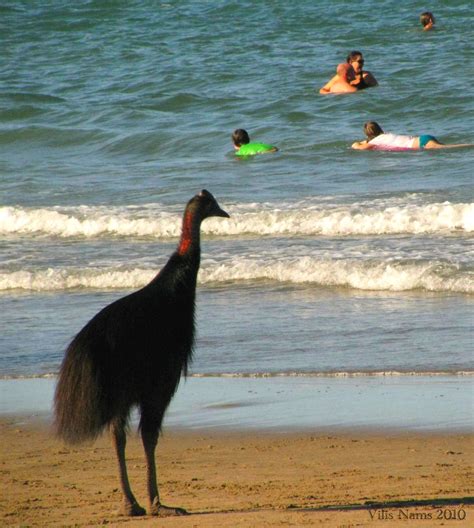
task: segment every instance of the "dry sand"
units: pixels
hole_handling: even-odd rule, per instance
[[[287,434],[167,431],[159,443],[157,453],[161,496],[164,503],[186,508],[192,515],[176,518],[128,518],[115,515],[120,499],[114,454],[107,434],[91,445],[70,448],[53,438],[46,423],[19,425],[19,420],[2,419],[0,433],[1,450],[0,469],[1,481],[0,526],[75,526],[86,527],[104,524],[123,527],[233,527],[326,526],[332,527],[449,526],[474,526],[473,476],[472,471],[474,436],[469,434],[452,434],[388,435],[381,433],[297,433]],[[127,448],[130,479],[137,498],[146,508],[145,467],[141,444],[136,434],[131,434]]]

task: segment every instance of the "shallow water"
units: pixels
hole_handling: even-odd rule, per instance
[[[472,432],[472,404],[465,396],[472,386],[470,378],[447,376],[385,377],[347,377],[329,378],[280,376],[271,378],[190,378],[182,383],[165,416],[164,424],[166,428],[193,430],[212,429],[232,431],[252,430],[284,432],[299,430],[364,430],[382,432]],[[37,420],[51,422],[51,410],[55,379],[23,379],[19,380],[0,380],[0,415],[27,423]],[[131,424],[134,430],[138,423],[138,416],[132,413]]]

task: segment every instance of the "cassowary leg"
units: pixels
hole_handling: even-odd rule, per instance
[[[181,508],[165,506],[160,501],[157,482],[155,458],[155,450],[157,443],[160,424],[153,420],[148,420],[142,411],[141,428],[141,434],[146,458],[147,468],[147,483],[149,498],[150,509],[149,511],[150,515],[159,516],[171,516],[186,515],[187,511]]]
[[[125,456],[126,439],[125,424],[123,420],[118,423],[115,423],[112,427],[113,440],[118,460],[119,468],[120,481],[123,494],[123,505],[119,512],[121,514],[129,516],[141,516],[146,514],[146,512],[137,502],[132,492],[129,481],[127,472]]]

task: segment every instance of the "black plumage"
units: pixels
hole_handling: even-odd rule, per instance
[[[96,438],[106,426],[111,428],[119,465],[120,480],[124,499],[123,513],[130,515],[142,515],[146,512],[137,502],[131,490],[128,479],[125,458],[126,431],[130,411],[136,406],[140,412],[140,429],[147,462],[147,479],[150,508],[149,513],[153,515],[185,514],[185,510],[161,505],[156,478],[155,450],[164,414],[176,390],[182,373],[186,374],[193,350],[194,332],[195,290],[200,260],[200,225],[203,220],[212,216],[228,217],[208,191],[204,190],[189,201],[184,212],[182,231],[178,247],[166,264],[151,282],[143,288],[108,305],[92,318],[75,337],[67,348],[60,372],[55,394],[55,425],[57,434],[70,444]]]

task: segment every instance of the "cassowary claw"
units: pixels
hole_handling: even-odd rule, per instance
[[[153,504],[150,509],[150,515],[162,517],[173,516],[177,516],[190,515],[185,509],[177,507],[171,507],[160,504]]]

